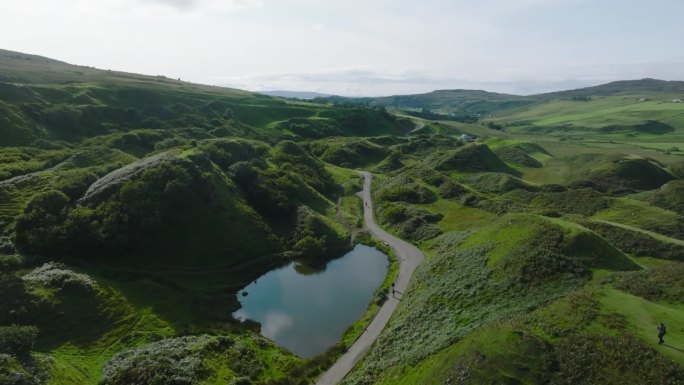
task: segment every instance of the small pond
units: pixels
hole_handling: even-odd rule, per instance
[[[386,276],[388,267],[388,257],[374,248],[357,244],[354,249],[343,256],[328,263],[322,271],[314,271],[294,262],[284,267],[273,270],[262,276],[237,294],[242,307],[233,314],[237,319],[248,319],[259,322],[262,326],[261,334],[301,357],[309,357],[322,353],[339,341],[345,330],[363,315],[374,294]]]

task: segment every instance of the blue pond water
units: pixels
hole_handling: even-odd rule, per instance
[[[387,274],[388,262],[387,256],[373,248],[358,244],[353,250],[343,256],[328,263],[324,271],[308,274],[302,266],[295,263],[270,271],[243,289],[247,296],[237,295],[242,307],[234,313],[235,318],[257,320],[262,326],[261,333],[279,345],[302,357],[310,357],[323,352],[338,342],[346,329],[363,315],[375,292]]]

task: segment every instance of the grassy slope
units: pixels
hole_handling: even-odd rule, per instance
[[[640,142],[644,134],[634,137],[619,133],[595,133],[571,141],[559,136],[534,136],[513,127],[504,131],[473,127],[468,132],[484,135],[486,144],[496,153],[502,147],[516,146],[541,163],[543,167],[533,168],[514,162],[507,164],[521,172],[522,178],[537,187],[525,193],[533,198],[518,202],[517,210],[532,211],[536,208],[555,207],[564,217],[557,219],[509,214],[497,220],[491,206],[438,197],[437,201],[413,206],[443,215],[436,225],[446,234],[421,243],[430,256],[413,281],[398,312],[369,356],[345,383],[351,384],[536,383],[563,383],[573,377],[573,383],[640,383],[655,381],[656,366],[673,375],[659,382],[676,384],[684,375],[676,364],[682,365],[679,340],[673,336],[671,347],[654,345],[655,327],[661,317],[677,334],[682,320],[681,303],[650,300],[633,296],[602,281],[617,271],[642,267],[650,270],[666,264],[658,252],[641,251],[638,255],[624,255],[590,229],[580,225],[585,215],[624,230],[635,231],[652,240],[647,247],[679,247],[681,219],[677,213],[657,207],[660,203],[654,195],[635,195],[639,201],[626,197],[614,199],[595,192],[594,202],[571,202],[579,194],[544,191],[544,183],[569,184],[584,170],[607,169],[615,157],[626,154],[657,159],[666,165],[678,162],[678,153],[663,153],[661,148]],[[567,234],[576,234],[582,241],[570,243],[570,255],[621,256],[619,261],[592,266],[594,279],[586,282],[588,300],[597,313],[586,320],[572,318],[585,312],[562,290],[561,279],[554,290],[559,299],[544,299],[542,287],[535,287],[536,299],[527,298],[528,309],[514,310],[518,302],[508,299],[508,307],[498,308],[497,301],[510,293],[496,295],[470,280],[473,274],[471,261],[462,254],[454,265],[445,265],[443,252],[463,253],[487,242],[492,242],[486,252],[486,267],[494,269],[499,261],[512,250],[521,247],[530,250],[528,242],[550,226],[559,226]],[[582,345],[596,349],[594,360],[604,366],[592,374],[578,368],[569,353]],[[467,172],[450,174],[476,191],[480,187]],[[492,201],[504,201],[515,197],[491,192],[489,188],[480,195]],[[661,135],[660,140],[676,145],[681,140],[676,127],[675,132]],[[476,301],[487,313],[472,316],[470,308]],[[515,274],[514,265],[507,264],[503,277]],[[677,207],[677,198],[669,198],[664,207]],[[399,159],[410,167],[422,163],[412,163],[407,155]],[[462,328],[473,324],[483,325],[464,332]],[[583,135],[583,128],[568,134]],[[642,116],[662,117],[645,111]],[[634,369],[626,371],[620,365],[629,365]],[[647,358],[636,359],[642,350]],[[455,341],[437,345],[433,341]],[[580,127],[585,122],[572,118]],[[449,121],[440,123],[449,126],[457,126]],[[534,223],[547,223],[538,229]],[[568,104],[581,102],[561,101]]]
[[[256,381],[301,381],[315,373],[332,355],[305,362],[257,337],[254,332],[232,323],[230,314],[237,304],[235,292],[279,261],[271,254],[291,250],[309,222],[313,224],[313,236],[325,235],[330,251],[348,243],[350,230],[338,222],[335,208],[336,184],[345,184],[352,176],[348,170],[335,169],[336,181],[327,180],[324,165],[292,144],[273,145],[282,138],[304,139],[287,128],[292,118],[302,125],[323,123],[345,135],[401,134],[411,129],[411,124],[375,109],[342,108],[270,98],[243,91],[188,83],[176,80],[81,67],[31,55],[0,51],[0,122],[4,129],[0,145],[0,232],[3,248],[0,257],[16,252],[8,241],[14,241],[16,220],[33,197],[58,188],[70,197],[70,209],[94,181],[133,163],[145,164],[151,157],[171,150],[177,157],[155,166],[161,168],[174,164],[200,176],[206,186],[204,206],[164,224],[163,234],[146,236],[137,249],[102,264],[71,258],[102,287],[98,296],[85,303],[52,287],[33,289],[44,309],[18,321],[36,323],[45,331],[39,335],[34,354],[50,384],[93,384],[99,381],[101,368],[116,353],[164,338],[188,334],[227,334],[249,347],[250,355],[241,360],[242,370],[219,356],[202,358],[209,371],[204,383],[220,383],[246,373]],[[270,184],[284,190],[287,203],[303,209],[278,215],[269,214],[255,189]],[[247,160],[252,170],[260,169],[257,183],[238,186],[231,165]],[[349,222],[359,222],[352,195],[345,194],[342,215]],[[104,194],[105,205],[114,203],[122,185],[115,185],[110,196]],[[364,324],[362,319],[345,338],[351,339]],[[252,366],[262,368],[258,375],[244,372]],[[12,275],[20,276],[28,272],[35,262]],[[254,144],[257,150],[247,150],[237,142]],[[159,187],[151,187],[154,194],[160,194]],[[48,252],[45,259],[58,257]]]

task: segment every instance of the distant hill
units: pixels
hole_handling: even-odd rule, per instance
[[[549,99],[568,98],[585,96],[590,97],[606,96],[629,95],[658,95],[681,94],[684,96],[684,81],[668,81],[646,78],[647,79],[634,80],[616,81],[601,85],[573,90],[555,92],[536,95],[536,97],[544,99]]]
[[[0,49],[0,83],[41,84],[62,84],[94,83],[115,84],[121,86],[125,85],[138,87],[153,88],[160,86],[170,87],[176,89],[181,86],[185,90],[201,91],[219,95],[243,98],[256,96],[256,94],[246,91],[223,87],[196,84],[169,78],[162,75],[152,76],[116,71],[99,69],[92,67],[75,65],[45,57]]]
[[[618,81],[592,87],[526,96],[489,92],[481,90],[438,90],[423,94],[399,95],[380,97],[373,97],[355,98],[334,96],[327,99],[334,103],[348,103],[383,107],[402,110],[417,110],[446,115],[484,117],[504,111],[541,104],[550,100],[563,99],[584,99],[602,96],[636,95],[644,97],[653,97],[679,94],[684,97],[684,81],[667,81],[652,79]],[[430,119],[435,117],[425,116]]]
[[[382,97],[354,98],[337,97],[327,98],[334,103],[356,103],[371,106],[382,106],[388,108],[404,110],[417,110],[446,115],[471,116],[480,116],[487,115],[500,110],[529,105],[537,102],[535,98],[489,92],[481,90],[460,90],[438,90],[423,94],[405,95],[398,95]]]
[[[258,93],[270,96],[279,97],[300,99],[307,100],[311,100],[317,98],[326,98],[334,95],[315,92],[301,91],[291,91],[277,90],[275,91],[261,91]]]

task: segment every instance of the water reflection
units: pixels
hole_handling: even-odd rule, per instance
[[[356,320],[361,317],[387,272],[387,256],[372,248],[358,244],[354,249],[342,257],[330,262],[324,270],[317,269],[311,270],[295,263],[269,272],[244,289],[249,296],[237,296],[243,307],[233,315],[237,318],[254,320],[262,324],[261,333],[299,356],[308,357],[321,353],[335,344],[346,329]]]

